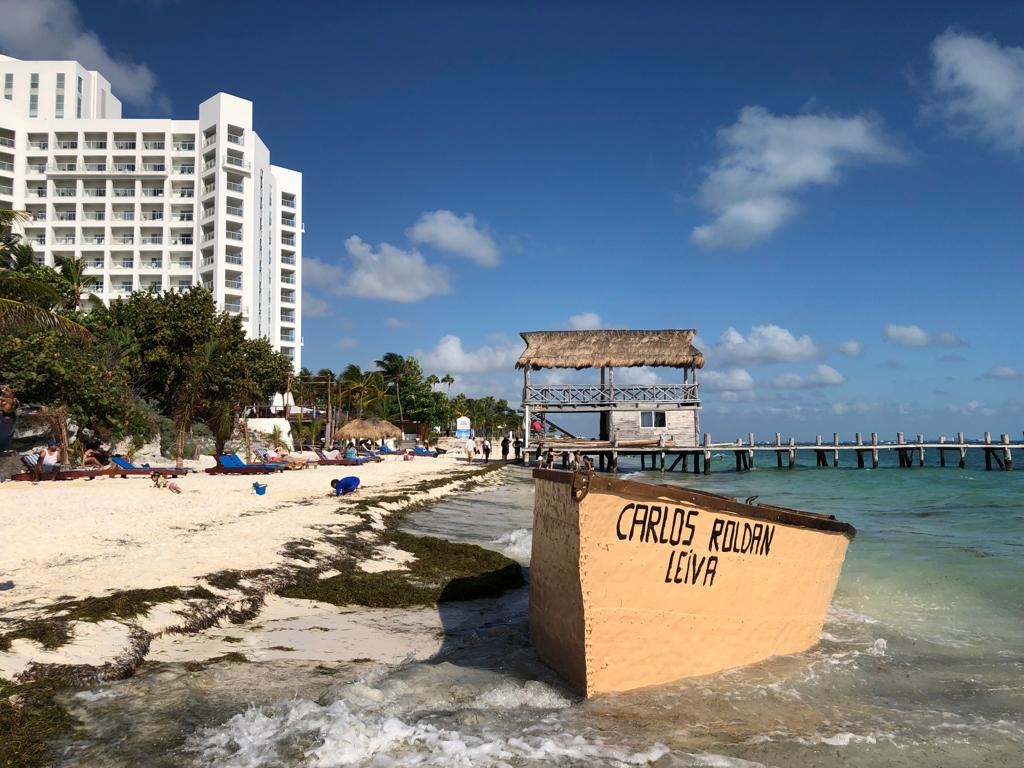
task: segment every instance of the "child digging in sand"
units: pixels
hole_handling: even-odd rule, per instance
[[[150,475],[155,488],[163,488],[165,487],[173,493],[181,493],[181,488],[174,480],[168,481],[167,479],[162,473],[154,472]]]

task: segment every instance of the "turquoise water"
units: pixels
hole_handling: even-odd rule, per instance
[[[770,469],[739,474],[726,470],[706,476],[649,472],[634,476],[652,482],[674,482],[741,498],[833,514],[858,528],[819,644],[805,653],[772,659],[750,667],[636,692],[581,701],[535,658],[528,640],[526,589],[449,617],[441,610],[449,634],[438,658],[382,667],[343,665],[327,670],[303,663],[213,665],[197,672],[178,665],[149,665],[133,680],[102,686],[70,699],[84,729],[63,748],[61,765],[314,766],[529,766],[538,765],[593,766],[1014,766],[1024,760],[1024,474],[951,469]],[[533,485],[524,471],[500,488],[444,501],[408,520],[409,529],[484,544],[528,562]]]

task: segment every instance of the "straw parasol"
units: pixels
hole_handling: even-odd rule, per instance
[[[342,440],[368,438],[374,440],[380,440],[390,438],[400,438],[403,434],[398,427],[386,420],[375,418],[367,419],[353,419],[335,431],[334,436],[335,440]]]

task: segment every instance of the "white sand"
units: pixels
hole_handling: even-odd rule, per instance
[[[283,549],[286,544],[300,540],[319,552],[331,552],[332,545],[322,540],[325,535],[341,533],[362,518],[345,511],[355,501],[396,494],[430,478],[450,477],[455,485],[469,467],[464,461],[446,456],[405,461],[392,459],[359,467],[320,467],[262,476],[207,475],[201,471],[178,479],[182,494],[155,488],[147,476],[39,483],[10,482],[0,485],[0,633],[11,628],[16,621],[47,615],[41,610],[61,599],[104,595],[121,590],[206,586],[201,577],[224,570],[271,569],[295,562]],[[189,617],[182,614],[183,604],[160,604],[140,621],[114,621],[91,625],[75,624],[75,642],[52,652],[31,641],[16,639],[8,652],[0,652],[0,676],[9,679],[25,670],[30,663],[98,664],[130,655],[132,629],[137,652],[139,628],[156,638],[170,630],[180,630]],[[409,647],[382,642],[380,627],[350,611],[351,618],[343,631],[345,645],[353,658],[399,657],[436,646],[435,627],[426,620],[423,635]],[[401,567],[408,561],[408,553],[382,546],[363,567],[370,571]],[[330,496],[330,479],[352,474],[362,479],[358,493],[338,499]],[[266,495],[257,496],[251,488],[254,481],[268,484]],[[242,600],[241,592],[222,593],[225,604]],[[274,620],[283,620],[281,603],[274,603]],[[299,616],[322,607],[292,610]],[[369,511],[380,522],[384,508]],[[443,496],[443,488],[420,496]]]

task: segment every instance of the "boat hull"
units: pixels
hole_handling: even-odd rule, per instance
[[[585,475],[536,469],[530,607],[531,639],[540,657],[585,696],[630,690],[749,664],[771,656],[803,651],[817,642],[854,528],[829,517],[766,506],[746,505],[724,497],[671,486],[660,486],[593,476],[584,490]]]

